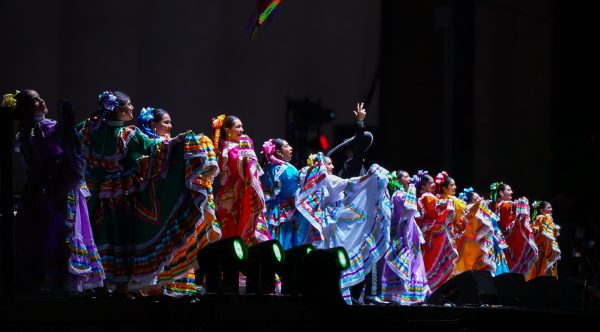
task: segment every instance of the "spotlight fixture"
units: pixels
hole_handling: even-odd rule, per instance
[[[275,273],[281,270],[285,259],[285,253],[279,241],[275,240],[269,240],[253,246],[248,249],[248,260],[243,271],[246,275],[246,292],[257,294],[271,294],[275,293]]]
[[[199,268],[196,274],[199,279],[204,281],[204,287],[207,293],[239,293],[239,274],[242,263],[246,261],[248,257],[248,250],[241,237],[231,237],[220,240],[208,245],[199,251],[197,256],[198,260]]]
[[[343,270],[349,267],[350,263],[349,257],[346,250],[342,247],[336,247],[328,249],[319,249],[313,250],[303,258],[300,269],[300,290],[306,300],[312,303],[333,304],[345,304],[341,291],[341,274]]]
[[[310,244],[303,245],[291,248],[285,251],[285,261],[279,274],[282,280],[281,293],[287,295],[299,295],[300,291],[299,278],[300,266],[304,258],[314,250],[314,246]]]

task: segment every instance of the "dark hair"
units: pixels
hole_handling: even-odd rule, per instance
[[[399,174],[403,173],[407,173],[405,174],[410,175],[407,171],[400,169],[396,171],[396,175],[399,177],[401,177],[401,175]]]
[[[444,179],[444,180],[439,186],[438,194],[443,194],[443,188],[448,188],[451,182],[455,181],[452,177],[448,176],[447,175]]]
[[[276,151],[282,149],[286,141],[284,139],[280,138],[274,138],[276,139],[272,139],[272,141],[275,146]],[[261,166],[265,167],[268,164],[269,160],[268,156],[265,155],[263,151],[262,161],[261,162]]]
[[[16,106],[14,110],[14,119],[20,122],[24,120],[29,115],[31,115],[31,110],[34,104],[34,100],[32,96],[34,90],[28,89],[18,92],[14,97],[17,102]]]
[[[113,93],[114,95],[117,99],[119,106],[120,107],[124,106],[129,100],[130,102],[130,97],[126,94],[120,91],[114,91]]]
[[[113,92],[109,91],[105,91],[99,95],[99,109],[96,111],[89,117],[95,121],[92,127],[94,131],[99,127],[101,123],[109,119],[117,113],[112,109],[114,108],[106,109],[103,104],[105,100],[104,98],[108,98],[108,96],[113,96],[115,97],[119,107],[125,106],[129,100],[130,102],[130,97],[126,94],[120,91],[115,91]]]
[[[420,176],[416,186],[417,186],[417,196],[419,196],[423,193],[422,186],[430,181],[432,181],[434,180],[432,176],[428,174],[424,174],[423,176]]]
[[[224,119],[222,125],[218,130],[218,132],[215,132],[213,136],[213,143],[215,147],[219,147],[218,149],[220,152],[220,144],[222,143],[221,138],[225,137],[225,139],[227,138],[224,128],[230,128],[232,127],[235,120],[239,120],[239,118],[233,115],[227,115]]]
[[[538,201],[540,202],[533,202],[533,208],[532,215],[531,219],[535,219],[538,215],[541,215],[541,210],[545,209],[549,204],[550,206],[550,202],[546,201]],[[539,203],[539,205],[535,206],[537,204],[535,203]]]
[[[144,108],[140,113],[138,117],[138,123],[141,130],[148,136],[152,138],[160,138],[150,127],[150,123],[155,122],[159,122],[169,113],[165,110],[160,108],[152,108]]]
[[[465,201],[469,204],[476,193],[477,192],[471,191],[465,194],[467,200]]]

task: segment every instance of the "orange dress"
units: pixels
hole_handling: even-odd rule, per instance
[[[448,218],[448,214],[453,210],[442,205],[439,199],[430,193],[424,193],[418,200],[419,209],[422,217],[415,220],[421,229],[425,242],[421,246],[426,273],[430,288],[433,291],[443,284],[451,275],[458,255],[454,246],[451,226],[452,218]],[[453,205],[452,200],[447,203]]]
[[[561,253],[557,239],[560,227],[554,223],[551,215],[547,214],[545,215],[539,215],[534,221],[532,226],[535,242],[538,248],[538,258],[527,277],[528,280],[540,276],[551,276],[558,277],[557,264],[561,257]]]

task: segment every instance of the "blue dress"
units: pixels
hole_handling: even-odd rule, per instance
[[[261,181],[265,197],[266,213],[266,217],[270,233],[273,239],[278,239],[285,250],[299,245],[303,242],[297,234],[298,229],[295,204],[295,195],[298,188],[298,178],[299,172],[294,166],[286,162],[282,164],[268,163],[264,168],[264,173],[261,178]]]

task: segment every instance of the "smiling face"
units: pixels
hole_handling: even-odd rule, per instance
[[[425,192],[434,193],[436,190],[436,185],[433,178],[429,176],[425,178],[428,180],[422,185],[422,190]]]
[[[153,122],[150,123],[152,130],[159,136],[164,137],[168,137],[172,128],[172,124],[170,116],[168,113],[165,113],[160,120]]]
[[[409,186],[411,182],[411,178],[408,172],[402,171],[400,174],[399,181],[403,188],[407,190],[408,190]]]
[[[233,120],[231,126],[228,128],[224,128],[225,132],[227,136],[227,140],[233,141],[235,142],[239,141],[239,137],[244,133],[243,125],[240,119],[235,118],[237,119]]]
[[[552,207],[550,203],[548,203],[539,211],[543,214],[548,215],[552,215]]]
[[[32,115],[36,116],[45,115],[48,113],[48,110],[44,100],[42,99],[37,91],[31,90],[29,91],[28,92],[28,96],[31,98],[32,102]]]
[[[450,196],[455,195],[456,191],[456,185],[454,180],[450,178],[448,184],[444,187],[442,187],[442,194]]]
[[[499,192],[499,196],[500,200],[512,200],[513,191],[509,185],[506,185],[504,189],[505,190],[503,190]]]
[[[123,105],[119,105],[119,107],[116,112],[116,119],[122,121],[131,121],[133,118],[133,113],[134,107],[130,99],[127,99]]]

